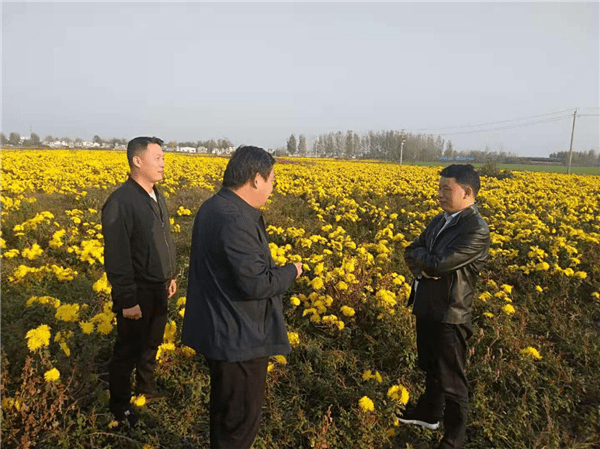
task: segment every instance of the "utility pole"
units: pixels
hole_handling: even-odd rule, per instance
[[[400,165],[404,164],[403,163],[403,147],[405,143],[405,140],[402,140],[401,144],[400,159]]]
[[[576,109],[574,113],[571,139],[570,146],[569,157],[567,174],[570,174],[571,169],[572,153],[572,147],[574,135],[575,123],[577,108]]]
[[[404,164],[403,163],[403,147],[405,143],[404,134],[404,129],[402,129],[401,139],[400,158],[400,165]]]

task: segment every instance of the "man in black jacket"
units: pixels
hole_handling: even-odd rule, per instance
[[[187,302],[182,334],[182,342],[204,355],[207,360],[211,377],[210,410],[210,443],[212,449],[239,449],[250,448],[258,431],[269,356],[289,353],[291,349],[287,336],[283,313],[281,296],[302,273],[302,265],[298,263],[277,267],[271,257],[265,225],[259,208],[266,203],[272,191],[274,182],[273,157],[263,149],[250,146],[241,146],[233,154],[226,168],[221,190],[202,204],[197,213],[193,229]]]
[[[475,201],[480,185],[479,176],[471,165],[450,165],[442,170],[439,185],[438,198],[444,213],[435,216],[419,237],[405,249],[405,261],[415,278],[409,301],[416,318],[417,344],[419,367],[426,372],[426,389],[414,408],[404,413],[399,419],[404,423],[415,424],[431,429],[437,429],[443,415],[445,432],[439,449],[462,448],[465,440],[468,399],[468,385],[465,372],[467,348],[466,342],[472,334],[471,315],[475,281],[487,258],[490,242],[488,226],[479,213]]]
[[[167,318],[167,301],[176,291],[176,263],[175,246],[172,240],[168,213],[164,198],[154,184],[163,178],[164,156],[161,146],[163,141],[155,137],[138,137],[128,142],[127,155],[131,172],[128,180],[110,195],[102,209],[102,226],[105,243],[104,262],[108,279],[112,287],[113,310],[117,316],[117,338],[109,368],[110,409],[119,423],[127,421],[134,427],[138,420],[130,407],[131,390],[130,379],[132,371],[136,367],[136,392],[149,398],[158,397],[154,374],[157,350],[162,341]]]

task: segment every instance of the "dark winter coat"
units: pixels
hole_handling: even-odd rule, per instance
[[[288,290],[296,277],[298,271],[292,263],[278,268],[272,259],[262,214],[229,189],[224,188],[203,203],[197,213],[193,228],[188,290],[182,337],[182,342],[212,360],[241,361],[267,356],[289,353],[291,349],[285,328],[281,295]]]
[[[414,302],[413,313],[419,318],[451,324],[470,323],[475,282],[487,258],[490,244],[490,236],[488,226],[479,213],[476,205],[472,205],[450,220],[449,224],[439,233],[445,222],[445,215],[442,213],[433,218],[427,227],[415,241],[405,248],[405,261],[418,282],[415,295],[414,282],[409,301],[409,305]],[[440,279],[432,279],[422,276],[422,272]]]
[[[104,253],[104,264],[108,279],[112,287],[113,311],[134,307],[137,303],[136,296],[136,284],[163,284],[176,277],[176,253],[171,234],[168,212],[164,198],[155,185],[156,202],[134,179],[130,178],[110,195],[102,209],[102,229],[105,244]]]

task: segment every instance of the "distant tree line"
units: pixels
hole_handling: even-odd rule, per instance
[[[35,133],[31,133],[28,139],[22,139],[20,133],[11,132],[8,137],[3,133],[0,134],[0,140],[2,145],[10,145],[15,147],[30,148],[39,148],[53,142],[63,142],[67,145],[77,147],[83,144],[84,140],[78,137],[74,139],[67,137],[62,137],[47,135],[43,140]],[[187,147],[191,147],[195,148],[202,147],[206,148],[208,153],[212,153],[215,149],[227,149],[235,146],[228,138],[221,139],[199,140],[194,142],[190,141],[183,142],[171,141],[167,143],[166,148]],[[123,138],[102,138],[95,134],[91,142],[103,148],[114,148],[121,145],[126,146],[129,140]]]
[[[287,152],[292,155],[343,158],[354,158],[384,160],[399,161],[402,157],[402,161],[431,161],[438,160],[443,156],[454,156],[458,155],[454,149],[451,140],[445,141],[441,136],[407,133],[399,131],[369,131],[361,136],[351,130],[344,132],[340,131],[321,134],[312,140],[311,145],[307,145],[306,137],[300,134],[297,141],[293,133],[287,141]]]
[[[235,146],[228,138],[216,139],[218,140],[212,139],[203,141],[199,140],[195,142],[191,141],[178,142],[176,141],[171,141],[167,143],[167,148],[180,147],[189,147],[198,148],[202,147],[207,149],[206,153],[213,153],[217,149],[226,149]]]
[[[484,150],[474,150],[470,149],[457,151],[451,140],[445,140],[440,135],[418,134],[393,130],[375,131],[369,131],[361,135],[349,130],[345,132],[339,131],[322,134],[311,139],[311,144],[307,145],[307,139],[301,133],[298,138],[293,134],[288,138],[286,147],[278,149],[278,153],[302,156],[342,158],[353,158],[383,160],[410,162],[440,161],[441,157],[452,158],[473,158],[474,162],[499,164],[522,163],[568,163],[568,152],[558,152],[550,154],[548,158],[523,158],[512,152],[506,151],[502,145],[497,150],[493,150],[487,145]],[[581,166],[600,166],[600,154],[592,150],[586,152],[573,152],[572,165]]]
[[[600,152],[596,153],[593,149],[588,150],[590,151],[584,152],[572,151],[572,157],[571,164],[574,166],[600,166]],[[561,161],[564,165],[568,165],[569,161],[569,152],[565,151],[561,152],[550,153],[550,157]]]

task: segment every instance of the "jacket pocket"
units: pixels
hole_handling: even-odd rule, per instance
[[[258,332],[262,334],[263,333],[265,332],[266,311],[267,305],[267,300],[260,300],[259,303],[259,310],[257,322],[258,326]]]
[[[456,273],[452,273],[448,276],[447,283],[447,297],[446,299],[449,304],[453,303],[454,301],[452,298],[452,289],[456,279]]]

